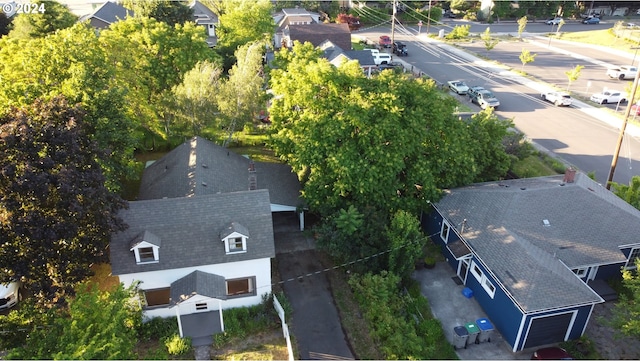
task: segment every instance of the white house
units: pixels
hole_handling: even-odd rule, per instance
[[[121,211],[120,215],[129,226],[126,230],[113,235],[110,246],[112,272],[126,287],[139,281],[144,316],[148,318],[178,316],[181,336],[210,336],[225,329],[221,311],[225,309],[260,304],[263,295],[271,292],[271,258],[275,257],[273,228],[268,190],[251,190],[246,191],[204,195],[193,197],[167,198],[129,202],[129,209]]]

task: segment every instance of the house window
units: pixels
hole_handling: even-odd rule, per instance
[[[494,298],[496,289],[494,285],[492,283],[488,278],[484,277],[484,282],[483,280],[482,285],[485,290],[489,295],[492,298]]]
[[[471,267],[471,272],[479,283],[491,298],[494,298],[496,292],[496,288],[491,281],[482,271],[476,263],[472,260]]]
[[[138,251],[140,259],[140,263],[147,262],[152,262],[156,260],[155,257],[154,252],[152,247],[145,247],[143,248],[139,248]]]
[[[628,260],[627,263],[626,269],[634,269],[636,268],[635,263],[636,259],[639,258],[640,258],[640,248],[636,248],[632,249]]]
[[[573,272],[580,278],[584,278],[586,276],[587,272],[587,268],[577,268],[579,269],[574,269]]]
[[[442,240],[446,243],[448,242],[448,237],[450,230],[450,226],[447,222],[443,220],[443,223],[441,229],[440,236]]]
[[[473,262],[472,265],[471,271],[473,275],[474,275],[478,282],[482,282],[481,281],[483,277],[483,274],[480,268],[474,263]]]
[[[170,288],[161,288],[163,289],[144,290],[144,295],[147,307],[165,306],[169,304],[170,298]]]
[[[195,306],[196,310],[207,310],[208,308],[208,306],[206,302],[204,303],[196,303]]]
[[[255,277],[249,277],[249,278],[226,280],[227,294],[228,297],[236,297],[251,296],[256,294],[255,285]]]
[[[229,252],[235,252],[242,251],[244,250],[242,237],[238,237],[236,238],[229,238],[228,243],[229,241]]]

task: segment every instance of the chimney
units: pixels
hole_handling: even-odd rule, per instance
[[[249,165],[249,190],[256,190],[257,188],[257,177],[255,169],[255,165],[253,160],[250,160]]]
[[[575,178],[576,170],[572,167],[568,167],[565,171],[565,173],[563,181],[565,183],[573,183]]]

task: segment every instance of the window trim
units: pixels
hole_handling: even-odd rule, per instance
[[[226,295],[228,299],[234,298],[249,297],[257,295],[256,284],[256,276],[251,277],[237,278],[225,280]],[[248,288],[247,292],[232,294],[229,293],[229,283],[238,281],[248,281]]]
[[[145,307],[143,308],[148,309],[163,308],[169,306],[170,304],[170,287],[163,287],[165,288],[160,288],[141,290],[142,291]],[[166,292],[167,299],[166,303],[150,305],[147,298],[147,293],[150,292]]]
[[[628,270],[632,270],[636,269],[635,262],[635,258],[640,258],[640,247],[632,247],[631,249],[624,268]],[[634,257],[634,252],[636,253]]]
[[[580,268],[574,269],[573,271],[576,276],[580,278],[583,278],[587,276],[588,268],[589,267],[582,267]]]
[[[497,288],[493,283],[491,279],[486,275],[475,261],[476,260],[472,260],[471,264],[469,269],[478,282],[489,296],[494,299]]]
[[[451,226],[443,217],[443,221],[441,227],[440,233],[440,237],[444,242],[446,245],[448,242],[448,238],[451,232]],[[446,232],[445,230],[446,227]]]
[[[195,302],[195,307],[196,311],[203,311],[208,310],[208,303],[206,302],[197,302],[196,304]]]

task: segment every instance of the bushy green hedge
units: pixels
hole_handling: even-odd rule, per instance
[[[170,355],[182,355],[187,353],[192,350],[191,338],[181,338],[178,334],[174,334],[164,340],[164,343],[167,348],[167,350]]]
[[[357,300],[372,331],[372,335],[387,359],[457,359],[454,349],[445,339],[440,322],[432,318],[426,299],[419,294],[414,297],[415,290],[404,293],[400,290],[400,276],[384,271],[379,274],[354,275],[349,281]]]

